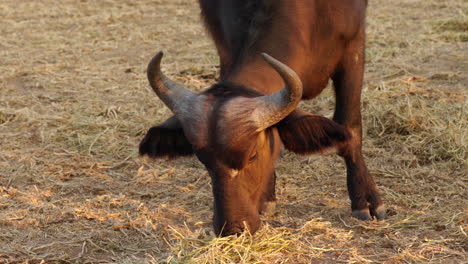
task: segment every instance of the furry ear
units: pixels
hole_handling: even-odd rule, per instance
[[[330,147],[334,147],[351,139],[351,133],[343,126],[327,118],[311,114],[301,110],[296,110],[276,125],[285,148],[293,152],[300,154],[309,154],[320,151]]]
[[[193,150],[192,146],[185,136],[184,132],[178,120],[173,116],[161,124],[150,128],[146,135],[140,143],[139,150],[140,155],[147,155],[154,158],[166,156],[170,158],[181,156],[193,155]]]

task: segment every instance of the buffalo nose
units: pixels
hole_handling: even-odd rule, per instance
[[[243,228],[237,227],[233,227],[231,228],[222,230],[221,232],[221,236],[223,237],[233,235],[238,235],[244,231]]]

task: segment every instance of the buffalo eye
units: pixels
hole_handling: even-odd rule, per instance
[[[249,163],[250,163],[256,160],[258,156],[258,152],[255,152],[249,159]]]

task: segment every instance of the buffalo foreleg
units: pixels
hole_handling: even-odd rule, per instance
[[[383,219],[387,216],[376,185],[372,176],[369,172],[364,161],[362,153],[362,132],[360,104],[361,90],[363,80],[364,62],[364,44],[365,40],[363,29],[348,45],[340,62],[337,69],[332,78],[333,79],[336,95],[336,107],[334,115],[334,120],[348,128],[352,135],[351,140],[339,149],[339,155],[343,157],[345,161],[347,169],[347,184],[353,216],[362,220],[371,220],[373,216],[379,219]]]
[[[276,173],[274,172],[271,176],[265,190],[263,197],[263,201],[261,206],[260,213],[264,215],[271,215],[274,213],[276,206],[276,195],[275,191],[276,183]]]

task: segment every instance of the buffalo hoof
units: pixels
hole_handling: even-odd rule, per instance
[[[379,206],[378,208],[374,210],[370,209],[355,210],[352,212],[352,216],[360,220],[364,221],[368,221],[373,220],[373,217],[375,217],[379,220],[382,220],[387,218],[386,210],[384,206]]]
[[[265,202],[262,207],[262,215],[267,216],[272,216],[274,214],[276,207],[276,202],[274,201],[268,201],[270,202]]]
[[[372,220],[372,217],[368,209],[365,209],[361,210],[355,210],[352,212],[352,216],[360,220],[364,221],[368,221]]]
[[[372,215],[376,217],[379,220],[383,220],[387,218],[387,215],[386,210],[384,206],[379,206],[378,208],[373,211],[371,210]]]

